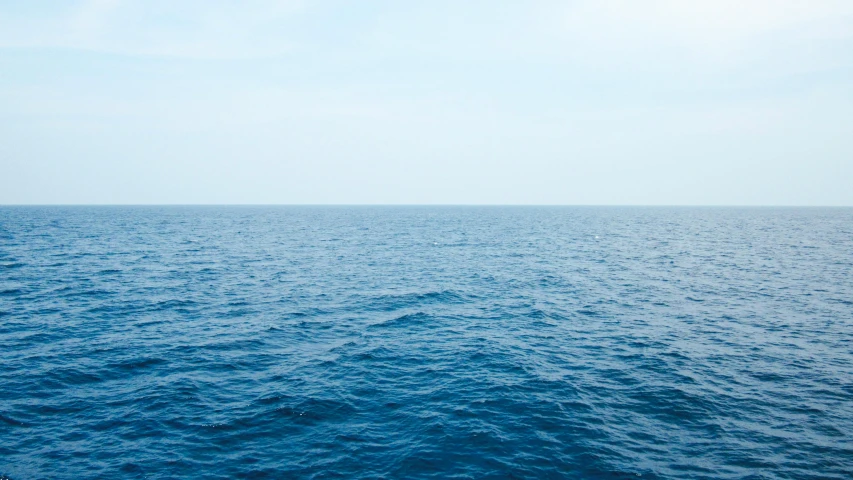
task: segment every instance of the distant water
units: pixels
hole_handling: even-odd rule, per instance
[[[344,207],[2,207],[0,219],[0,472],[12,479],[110,479],[342,478],[853,479],[853,209]]]

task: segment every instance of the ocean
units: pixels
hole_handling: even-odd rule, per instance
[[[853,208],[489,207],[334,207],[330,206],[4,207],[0,208],[0,473],[11,479],[459,478],[698,479],[853,479]]]

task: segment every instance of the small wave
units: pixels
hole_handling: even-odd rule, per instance
[[[168,321],[164,319],[145,319],[132,324],[136,327],[141,328],[148,327],[161,324],[168,323]]]
[[[300,311],[289,312],[283,315],[284,318],[289,319],[301,318],[312,317],[321,317],[329,314],[331,312],[325,309],[315,308],[307,308],[307,309]]]
[[[259,398],[255,400],[255,403],[262,405],[268,405],[277,404],[288,401],[292,401],[294,399],[291,396],[282,394],[277,394]]]
[[[262,426],[267,429],[271,424],[283,421],[306,425],[331,422],[352,418],[357,413],[357,409],[349,402],[333,399],[312,397],[298,401],[293,401],[296,399],[288,398],[289,404],[280,405],[281,402],[271,402],[276,407],[258,413],[251,417],[238,420],[234,426],[247,427],[255,427]]]
[[[191,313],[199,304],[193,300],[183,299],[168,299],[146,305],[145,311],[150,312],[172,311],[180,313]]]
[[[441,291],[432,291],[424,293],[416,293],[394,294],[383,295],[370,302],[373,309],[384,311],[391,311],[403,308],[407,308],[419,305],[430,304],[458,304],[465,301],[464,297],[455,291],[449,290],[443,290]]]
[[[115,293],[109,290],[101,289],[94,288],[80,291],[78,290],[70,289],[64,292],[62,296],[79,298],[88,299],[103,299]]]
[[[3,423],[9,426],[16,427],[21,427],[28,426],[23,422],[15,419],[5,415],[0,414],[0,423]]]
[[[387,328],[410,327],[424,324],[433,317],[422,312],[413,313],[402,315],[389,320],[372,324],[367,327],[370,329],[383,328]]]
[[[70,385],[74,386],[100,382],[104,379],[100,376],[90,371],[79,368],[62,368],[51,371],[49,375],[56,380],[66,385]]]
[[[107,276],[122,273],[122,271],[117,269],[106,269],[104,270],[98,271],[96,275],[101,276]]]
[[[134,359],[116,363],[108,364],[108,368],[115,369],[126,371],[135,371],[159,366],[168,363],[165,359],[159,358],[141,358],[139,359]]]

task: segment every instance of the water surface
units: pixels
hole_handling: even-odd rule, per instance
[[[853,447],[853,209],[442,207],[1,207],[0,212],[0,436],[0,472],[16,480],[44,478],[478,478],[725,479],[852,478]]]

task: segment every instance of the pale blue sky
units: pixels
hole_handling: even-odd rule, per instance
[[[662,204],[853,205],[853,0],[738,0],[316,1],[6,0],[0,8],[0,203],[103,203]]]

